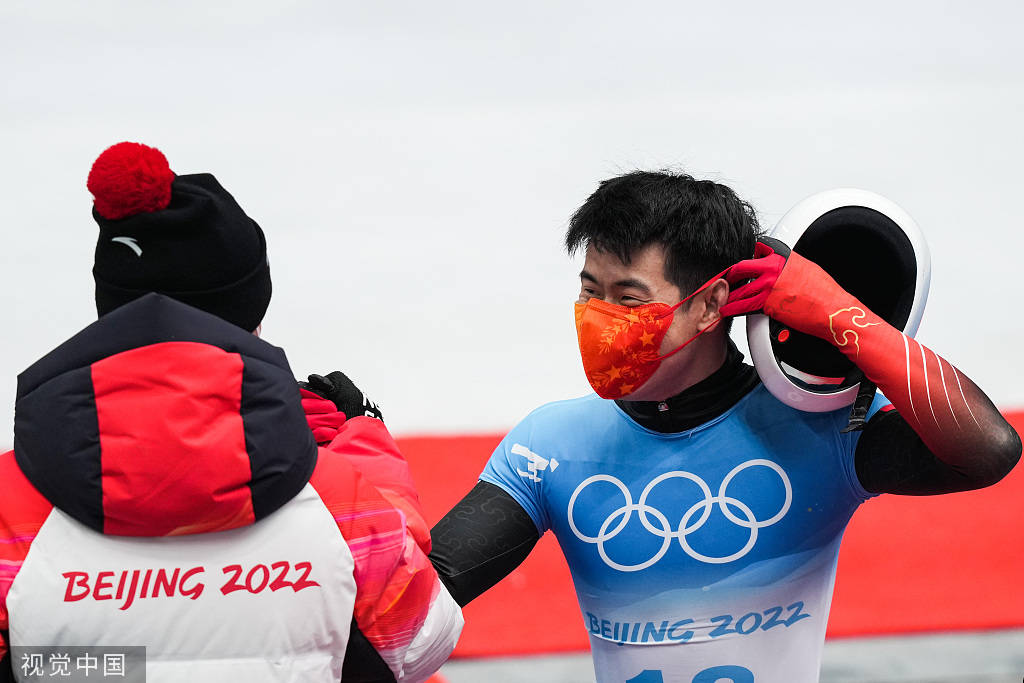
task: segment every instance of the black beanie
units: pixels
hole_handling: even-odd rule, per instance
[[[101,316],[147,293],[158,292],[215,315],[250,332],[258,328],[271,299],[271,283],[264,233],[211,174],[174,175],[161,151],[137,143],[123,142],[109,148],[98,157],[90,172],[87,185],[94,198],[93,216],[100,228],[93,271],[97,312]]]

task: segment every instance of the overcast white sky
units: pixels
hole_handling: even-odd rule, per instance
[[[541,402],[587,393],[571,322],[579,269],[560,249],[566,219],[603,178],[636,168],[676,167],[730,184],[757,207],[767,227],[807,194],[838,186],[861,186],[896,200],[919,222],[932,248],[934,284],[919,337],[974,378],[1003,407],[1024,407],[1020,380],[1021,206],[1024,93],[1024,5],[1012,2],[562,2],[391,2],[44,2],[5,0],[0,7],[0,189],[5,221],[0,233],[0,308],[6,325],[0,340],[0,397],[9,434],[17,373],[95,318],[90,267],[96,232],[85,182],[91,162],[106,146],[125,139],[162,148],[176,173],[213,172],[268,233],[275,290],[263,337],[285,348],[297,375],[343,369],[381,403],[395,433],[504,430]]]

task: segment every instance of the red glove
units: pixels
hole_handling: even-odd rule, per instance
[[[301,402],[307,421],[317,443],[322,445],[331,442],[346,420],[346,415],[338,410],[333,402],[307,389],[300,388]]]
[[[771,293],[786,264],[791,252],[788,246],[778,240],[766,237],[758,241],[755,246],[754,257],[737,263],[728,270],[725,276],[731,287],[727,302],[721,309],[722,316],[732,316],[763,312],[765,301]]]
[[[757,242],[753,259],[741,261],[730,268],[724,276],[732,288],[726,303],[721,310],[725,316],[762,313],[793,329],[825,340],[846,353],[846,348],[864,327],[878,325],[878,317],[871,314],[872,323],[862,324],[869,312],[863,304],[837,284],[833,278],[819,266],[789,249],[784,243],[776,239],[765,237]],[[846,354],[859,365],[857,355]]]

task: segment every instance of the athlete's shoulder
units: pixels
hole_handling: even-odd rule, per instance
[[[739,432],[754,440],[770,452],[806,452],[833,453],[837,458],[820,460],[841,467],[845,472],[855,494],[862,499],[867,495],[859,486],[853,468],[853,457],[861,432],[847,430],[850,420],[851,406],[845,406],[829,412],[802,411],[787,405],[775,397],[762,386],[752,392],[751,400],[743,407],[739,418],[742,422]],[[868,413],[872,415],[888,403],[884,396],[877,395]]]
[[[544,404],[527,414],[508,435],[519,439],[542,440],[553,438],[563,439],[568,435],[579,434],[600,424],[606,424],[610,421],[621,421],[621,416],[616,410],[613,401],[602,399],[594,393],[580,397],[556,401]]]
[[[606,408],[612,402],[601,398],[597,394],[591,393],[579,397],[549,402],[541,405],[529,413],[523,421],[537,421],[562,419],[568,417],[589,416]]]
[[[573,398],[564,398],[560,400],[553,400],[543,404],[528,413],[525,419],[563,416],[567,415],[586,414],[601,408],[602,404],[611,402],[593,393]]]
[[[849,407],[827,412],[813,412],[800,410],[784,403],[773,395],[762,383],[751,391],[738,405],[737,417],[753,425],[760,427],[769,427],[773,425],[791,425],[800,424],[816,431],[822,430],[831,431],[845,425],[849,414]]]

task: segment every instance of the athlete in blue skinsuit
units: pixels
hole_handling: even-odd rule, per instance
[[[849,413],[801,413],[780,403],[759,384],[719,417],[699,426],[674,433],[660,433],[637,423],[614,402],[594,396],[549,404],[533,412],[504,439],[480,479],[501,488],[528,513],[539,535],[550,529],[556,534],[572,573],[600,680],[631,681],[644,670],[664,671],[663,680],[692,680],[692,674],[715,667],[738,680],[807,681],[816,676],[841,534],[855,508],[870,495],[857,481],[853,455],[858,437],[841,433]],[[760,672],[753,680],[742,671]]]
[[[936,494],[987,486],[1007,474],[1020,457],[1021,441],[983,393],[950,364],[881,320],[808,260],[759,242],[754,211],[725,186],[681,175],[637,172],[605,181],[572,218],[566,241],[570,250],[587,250],[576,316],[584,368],[598,395],[542,405],[511,431],[496,450],[475,487],[432,531],[434,565],[459,604],[466,604],[517,566],[544,532],[553,530],[567,559],[590,638],[597,680],[623,683],[681,682],[788,683],[817,680],[841,534],[858,504],[877,493]],[[761,310],[792,328],[830,341],[886,393],[875,398],[865,430],[845,433],[849,410],[812,414],[787,407],[769,393],[729,340],[724,317]]]
[[[576,316],[584,368],[598,395],[546,404],[529,415],[503,439],[470,493],[434,527],[432,558],[444,583],[463,605],[517,567],[544,532],[552,529],[566,557],[590,637],[597,681],[621,683],[681,682],[787,683],[816,681],[842,532],[859,504],[875,494],[943,494],[988,485],[1006,475],[1021,457],[1021,440],[976,385],[933,352],[897,331],[843,290],[813,263],[759,238],[755,212],[721,184],[675,174],[638,172],[604,181],[571,220],[566,238],[568,250],[587,249]],[[850,412],[806,413],[789,408],[769,393],[729,340],[723,317],[757,311],[836,346],[889,397],[873,399],[864,431],[844,432]]]

